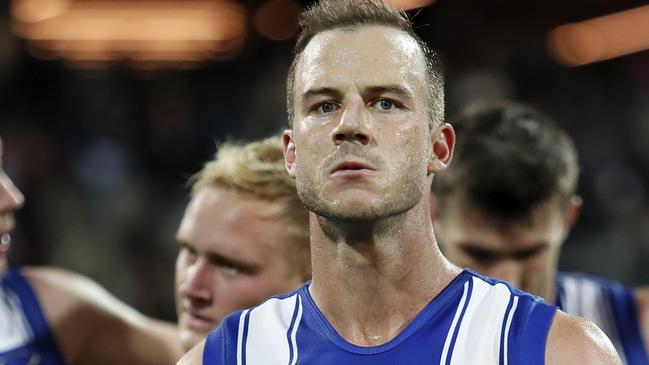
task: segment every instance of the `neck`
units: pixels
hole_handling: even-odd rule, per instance
[[[311,240],[313,276],[310,292],[319,308],[340,335],[348,341],[357,345],[366,346],[379,345],[387,342],[398,335],[418,314],[460,271],[443,257],[435,240],[427,204],[420,204],[399,216],[387,218],[379,222],[357,222],[353,226],[311,214]]]

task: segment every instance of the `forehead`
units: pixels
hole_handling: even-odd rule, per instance
[[[212,251],[222,248],[233,249],[238,251],[255,250],[260,248],[275,249],[282,241],[282,222],[279,204],[260,200],[223,188],[211,187],[199,190],[190,201],[178,231],[179,239],[190,242],[199,249]]]
[[[558,208],[553,205],[538,208],[532,214],[529,220],[524,219],[501,222],[476,209],[472,209],[463,204],[450,204],[437,224],[443,225],[444,235],[443,239],[444,243],[470,243],[474,245],[478,244],[486,248],[493,249],[522,247],[542,242],[557,243],[561,236],[563,218]]]
[[[425,62],[422,50],[417,42],[406,32],[386,26],[362,26],[354,28],[339,28],[322,32],[316,35],[307,45],[301,55],[296,70],[296,91],[299,93],[315,87],[344,85],[351,80],[361,86],[380,84],[401,84],[405,82],[423,84],[422,77],[425,72]]]

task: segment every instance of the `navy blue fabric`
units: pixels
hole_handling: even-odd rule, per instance
[[[30,364],[49,365],[64,365],[65,363],[46,320],[39,302],[33,290],[30,285],[21,273],[17,270],[11,270],[6,273],[2,279],[2,285],[9,291],[14,293],[17,297],[26,319],[30,326],[34,336],[31,342],[20,347],[4,353],[0,353],[0,363],[8,365],[26,365]]]
[[[575,278],[579,280],[586,280],[597,285],[604,295],[603,298],[609,302],[600,305],[609,305],[612,310],[618,337],[620,338],[626,360],[626,365],[649,365],[649,356],[644,344],[643,338],[637,314],[637,309],[633,295],[633,290],[617,282],[593,276],[581,274],[562,273],[558,273],[556,282],[557,302],[557,306],[562,309],[564,304],[561,299],[565,297],[565,289],[563,286],[563,280],[570,278]]]
[[[493,285],[502,282],[483,277],[469,270],[465,270],[448,285],[437,297],[432,300],[402,332],[389,342],[380,346],[364,347],[351,344],[339,335],[316,306],[308,291],[309,282],[294,292],[274,298],[283,299],[298,295],[303,305],[302,319],[297,324],[297,358],[296,365],[327,364],[344,365],[349,364],[360,365],[391,364],[427,365],[440,363],[444,345],[466,286],[470,288],[473,277],[477,277]],[[544,363],[546,339],[556,308],[547,305],[539,298],[512,288],[508,286],[511,292],[518,297],[518,305],[512,316],[511,326],[508,338],[508,365],[540,365]],[[237,343],[241,316],[251,312],[238,311],[226,318],[219,327],[208,336],[203,353],[203,364],[226,365],[237,364]],[[244,318],[243,346],[242,355],[245,354],[245,338],[248,331],[249,315]],[[286,347],[291,346],[288,336],[296,318],[292,318],[286,337]],[[469,289],[466,299],[467,304],[471,293]],[[290,357],[287,365],[295,358]],[[461,312],[465,312],[466,302]],[[512,311],[510,302],[508,311]]]

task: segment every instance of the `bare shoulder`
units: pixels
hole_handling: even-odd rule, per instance
[[[149,318],[116,298],[96,282],[85,276],[64,269],[45,267],[28,267],[21,270],[34,289],[39,300],[46,318],[68,363],[75,364],[91,364],[95,365],[117,363],[160,364],[171,364],[179,358],[182,353],[175,325]]]
[[[634,289],[633,294],[635,303],[637,310],[637,315],[644,342],[647,349],[649,349],[649,287],[642,287]]]
[[[182,357],[176,365],[200,365],[202,364],[204,345],[205,347],[205,340],[203,340]]]
[[[567,364],[604,365],[622,364],[621,361],[608,337],[593,323],[583,318],[575,316],[568,315],[560,311],[557,311],[548,335],[545,355],[546,359],[546,364],[551,365]]]
[[[638,287],[640,288],[635,288],[633,291],[634,298],[636,303],[636,305],[639,311],[644,311],[649,312],[649,287]]]
[[[100,285],[86,276],[65,269],[50,267],[27,267],[22,269],[23,273],[33,287],[42,303],[46,303],[44,310],[50,319],[55,319],[59,315],[64,315],[68,310],[83,311],[112,312],[117,313],[121,316],[138,316],[137,312],[114,297]]]

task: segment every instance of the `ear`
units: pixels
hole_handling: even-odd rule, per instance
[[[571,229],[576,222],[580,215],[582,208],[583,202],[582,198],[578,195],[573,195],[568,202],[565,214],[564,223],[567,233]]]
[[[437,126],[431,135],[432,146],[429,158],[428,167],[428,174],[438,173],[446,169],[452,160],[456,136],[453,127],[448,123],[442,123]]]
[[[292,136],[292,130],[288,129],[283,132],[283,148],[285,164],[287,170],[289,175],[294,178],[295,176],[295,160],[296,156],[295,149],[295,145]]]

